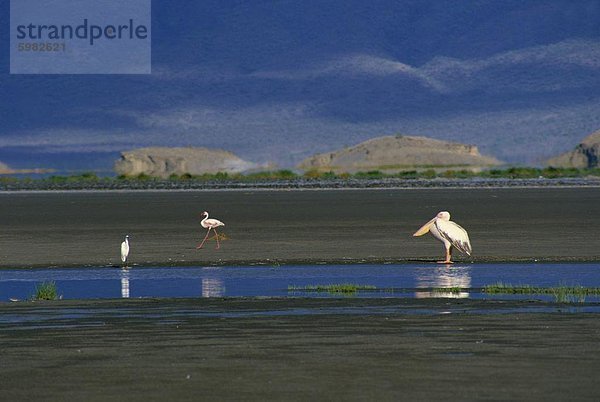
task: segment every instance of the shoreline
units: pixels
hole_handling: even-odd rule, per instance
[[[220,192],[245,192],[249,191],[264,192],[278,192],[301,191],[311,192],[330,191],[378,191],[395,190],[410,191],[465,190],[524,189],[569,189],[592,188],[600,188],[600,182],[581,185],[571,184],[541,185],[513,185],[468,186],[453,185],[443,186],[429,186],[421,187],[417,186],[401,187],[315,187],[258,187],[190,188],[183,188],[165,189],[155,188],[105,189],[101,188],[95,189],[48,189],[0,190],[0,197],[4,194],[8,195],[21,194],[89,194],[106,193],[167,193]]]
[[[356,265],[408,265],[415,264],[431,266],[432,268],[442,266],[450,268],[454,266],[470,266],[494,264],[563,264],[567,263],[576,264],[591,264],[600,263],[600,257],[581,258],[577,257],[559,257],[537,258],[524,257],[504,258],[483,257],[472,259],[467,261],[455,260],[453,264],[438,264],[435,259],[363,259],[335,259],[331,260],[313,259],[295,260],[291,259],[265,260],[227,260],[197,263],[192,261],[153,261],[142,264],[136,263],[128,265],[127,269],[147,269],[164,267],[171,268],[224,267],[244,267],[271,266],[277,268],[283,268],[293,266],[305,266],[324,265],[333,266]],[[0,271],[7,270],[64,269],[102,269],[123,268],[120,264],[98,265],[74,263],[62,265],[50,265],[41,263],[32,265],[4,265],[0,262]]]
[[[153,317],[146,311],[161,308],[163,314],[173,317],[180,315],[191,317],[201,317],[211,314],[246,313],[250,316],[270,316],[274,314],[295,316],[314,315],[379,315],[392,314],[411,315],[428,313],[430,315],[448,314],[465,315],[475,315],[519,313],[530,314],[529,310],[536,314],[577,314],[577,308],[589,306],[596,308],[600,307],[600,302],[563,303],[546,301],[533,298],[520,300],[500,299],[485,299],[432,297],[426,298],[397,297],[375,298],[331,297],[269,297],[234,296],[230,297],[198,297],[190,298],[156,297],[122,298],[45,300],[10,302],[0,302],[0,312],[2,316],[13,311],[22,315],[21,310],[35,309],[39,313],[47,312],[50,319],[61,320],[60,313],[69,316],[68,309],[87,309],[91,315],[97,313],[108,314],[117,317],[134,312],[138,315]],[[11,325],[10,319],[0,319],[0,326]],[[600,315],[599,311],[584,314]],[[82,321],[77,318],[67,318],[76,321]]]
[[[123,191],[231,191],[316,190],[373,189],[433,189],[518,188],[559,188],[600,187],[600,177],[586,177],[540,178],[469,178],[459,179],[455,178],[415,179],[388,178],[376,179],[305,179],[283,180],[246,181],[182,180],[125,180],[121,182],[117,180],[78,181],[62,183],[56,183],[40,180],[10,183],[11,182],[0,183],[0,193],[65,191],[63,192],[96,191],[116,192]]]

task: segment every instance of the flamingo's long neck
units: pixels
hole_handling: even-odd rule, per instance
[[[128,238],[125,238],[125,242],[127,245],[128,247],[129,245]]]
[[[205,222],[208,218],[208,214],[204,214],[205,217],[202,219],[201,224],[203,227],[205,223]]]

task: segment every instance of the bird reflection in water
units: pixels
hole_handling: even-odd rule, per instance
[[[122,298],[130,298],[129,281],[130,274],[128,268],[122,268],[120,272],[121,282],[121,294]]]
[[[415,298],[469,298],[469,292],[464,290],[471,288],[471,281],[470,268],[467,266],[454,266],[452,267],[437,267],[433,269],[429,267],[422,269],[422,271],[417,273],[416,282],[416,288],[424,288],[415,292]]]
[[[223,297],[225,289],[222,280],[217,278],[202,278],[202,297],[208,298],[209,297]]]

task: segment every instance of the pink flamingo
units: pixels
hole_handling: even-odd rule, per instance
[[[208,230],[205,237],[201,243],[195,248],[200,249],[202,248],[209,235],[211,230],[213,230],[215,234],[216,242],[217,240],[217,245],[216,249],[220,248],[219,240],[219,236],[216,230],[216,228],[220,226],[224,226],[224,223],[216,219],[208,219],[208,212],[204,211],[201,215],[204,215],[204,219],[202,219],[201,223],[202,227],[207,228]]]

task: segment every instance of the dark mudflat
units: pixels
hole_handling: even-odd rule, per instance
[[[411,234],[440,210],[450,210],[453,219],[469,231],[474,251],[472,257],[455,255],[456,261],[600,261],[600,244],[595,217],[600,216],[600,188],[576,188],[518,188],[327,190],[233,191],[83,192],[0,193],[0,208],[3,212],[0,257],[0,267],[89,266],[120,265],[119,248],[125,234],[131,234],[130,263],[134,265],[217,265],[267,263],[332,263],[434,261],[443,255],[442,245],[430,237],[413,238]],[[201,250],[195,248],[206,232],[200,225],[200,213],[205,210],[226,224],[222,231],[229,237],[217,251],[213,240]]]
[[[370,300],[348,299],[182,299],[176,300],[148,300],[66,301],[39,303],[0,304],[0,343],[2,347],[0,382],[3,400],[314,400],[426,400],[441,399],[464,400],[596,400],[600,389],[597,372],[600,368],[600,314],[576,312],[572,307],[538,302],[505,302],[434,299],[390,299]],[[526,313],[536,308],[544,309],[545,313]]]

